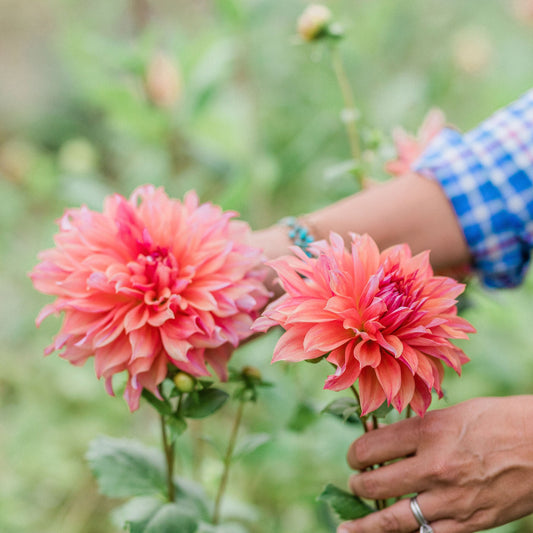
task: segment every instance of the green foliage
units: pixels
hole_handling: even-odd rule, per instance
[[[324,502],[328,503],[337,514],[341,520],[352,520],[366,516],[375,511],[358,497],[339,488],[329,483],[324,489],[317,499]]]
[[[182,410],[183,416],[188,418],[199,419],[204,418],[212,414],[221,408],[225,404],[229,397],[228,393],[219,389],[211,387],[206,389],[200,390],[190,394],[186,398],[183,403]]]
[[[136,441],[106,437],[98,437],[91,442],[86,456],[92,471],[97,479],[100,492],[106,496],[115,497],[125,497],[164,494],[166,488],[165,473],[163,459],[160,451],[148,448]]]
[[[360,424],[361,422],[359,417],[360,411],[360,407],[358,403],[354,398],[348,397],[341,397],[329,403],[321,412],[324,413],[329,414],[341,419],[343,422],[351,424]]]

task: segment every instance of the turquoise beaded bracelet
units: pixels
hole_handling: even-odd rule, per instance
[[[300,248],[310,257],[313,255],[309,252],[309,245],[315,241],[314,237],[306,226],[300,223],[297,218],[292,216],[290,217],[286,217],[280,220],[279,224],[288,227],[288,236],[292,243]]]

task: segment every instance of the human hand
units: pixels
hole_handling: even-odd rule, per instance
[[[348,462],[352,468],[360,470],[372,465],[400,459],[377,469],[351,475],[350,488],[356,495],[370,499],[383,499],[418,493],[417,500],[424,516],[436,533],[469,533],[493,527],[516,520],[533,512],[533,396],[515,396],[506,398],[483,398],[471,400],[452,407],[427,413],[424,418],[412,418],[367,433],[352,443],[348,453]],[[385,509],[357,520],[340,524],[337,533],[410,533],[420,529],[406,498]]]

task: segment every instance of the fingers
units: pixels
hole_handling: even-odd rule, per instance
[[[414,417],[379,429],[368,432],[352,443],[347,454],[347,461],[352,468],[360,470],[372,465],[386,462],[395,459],[407,456],[416,452],[419,439],[419,431],[421,420],[419,417]]]
[[[411,533],[419,531],[420,527],[411,509],[409,499],[403,499],[389,507],[360,519],[344,523],[339,526],[337,533]],[[433,493],[427,492],[418,495],[417,500],[424,516],[433,529],[435,533],[458,533],[465,530],[453,528],[448,528],[452,521],[446,519],[442,520],[447,511],[442,508],[442,503],[439,497]],[[445,527],[441,527],[444,523]]]
[[[416,457],[412,457],[397,462],[380,467],[376,469],[352,475],[349,481],[350,488],[354,494],[369,499],[384,499],[403,496],[407,494],[422,492],[430,488],[430,482],[428,478],[428,472],[422,467],[420,458]]]

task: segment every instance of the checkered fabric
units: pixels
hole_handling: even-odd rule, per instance
[[[413,171],[438,180],[452,203],[472,254],[474,266],[486,286],[497,288],[515,286],[521,283],[527,269],[533,244],[533,89],[511,105],[497,112],[475,129],[463,135],[451,129],[445,129],[433,141],[413,166]]]

